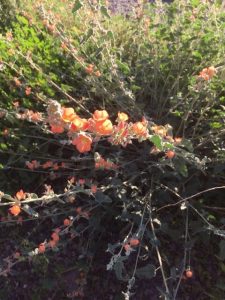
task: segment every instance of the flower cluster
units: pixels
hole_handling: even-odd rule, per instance
[[[41,113],[39,112],[35,112],[32,110],[28,110],[29,109],[25,110],[25,111],[21,113],[17,113],[16,116],[18,119],[25,120],[36,123],[43,121],[43,117]]]
[[[26,163],[25,163],[28,169],[33,170],[41,168],[44,169],[48,169],[50,168],[54,170],[59,170],[61,168],[65,168],[66,166],[67,165],[63,162],[59,164],[60,163],[55,163],[52,161],[46,161],[46,162],[42,164],[38,161],[37,160],[34,160],[30,161],[26,161]]]
[[[203,69],[198,76],[198,78],[201,78],[207,81],[211,79],[212,79],[212,78],[217,72],[216,68],[213,66],[209,66],[211,67],[205,68]]]
[[[98,138],[102,136],[107,136],[109,140],[112,144],[118,144],[125,146],[135,138],[141,141],[147,139],[149,134],[148,129],[148,123],[143,117],[142,121],[134,123],[130,122],[128,124],[128,117],[126,113],[118,112],[117,125],[113,125],[112,121],[109,118],[109,113],[105,110],[96,110],[90,119],[82,118],[76,113],[72,107],[61,107],[59,103],[55,101],[50,101],[47,111],[48,115],[48,119],[47,120],[50,125],[51,131],[53,133],[62,133],[66,131],[72,143],[80,153],[90,152],[92,145],[93,137]]]
[[[100,157],[100,154],[96,152],[94,157],[95,159],[95,168],[98,169],[115,170],[119,167],[118,166],[109,160],[105,160],[101,155]]]

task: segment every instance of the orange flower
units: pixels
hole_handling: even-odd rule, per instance
[[[117,120],[123,122],[124,122],[128,120],[128,115],[127,114],[122,112],[118,112],[118,116]]]
[[[81,207],[77,207],[75,210],[77,214],[81,214],[82,212],[82,208]]]
[[[17,87],[21,86],[22,85],[20,80],[18,78],[14,77],[14,82]]]
[[[112,134],[113,130],[113,125],[111,121],[107,119],[106,120],[102,122],[103,121],[97,122],[95,124],[95,130],[97,134],[102,135],[108,135]]]
[[[59,133],[59,134],[64,132],[64,128],[62,126],[52,125],[51,126],[51,132],[54,133]]]
[[[31,93],[31,87],[26,87],[25,92],[25,93],[28,97]]]
[[[106,110],[96,110],[93,115],[93,117],[94,121],[99,122],[103,122],[107,119],[108,119],[109,116]]]
[[[30,161],[32,162],[26,161],[26,166],[31,170],[33,170],[40,167],[40,163],[36,160],[35,160]]]
[[[91,150],[92,141],[91,137],[84,134],[79,134],[72,142],[73,145],[75,145],[77,150],[81,153],[87,152]]]
[[[76,115],[73,108],[63,108],[62,119],[65,122],[72,122],[76,117]]]
[[[94,66],[91,64],[89,64],[85,69],[86,73],[88,74],[92,74],[93,72]]]
[[[84,185],[85,183],[85,179],[79,179],[79,181],[78,181],[80,185]]]
[[[145,125],[141,122],[137,122],[133,124],[132,129],[133,133],[138,136],[142,136],[146,134],[147,129]]]
[[[92,185],[91,187],[91,191],[93,194],[97,192],[97,186],[96,185]]]
[[[187,272],[185,274],[187,278],[192,278],[193,276],[193,271],[189,269],[185,271]]]
[[[175,143],[178,144],[182,142],[182,138],[180,137],[175,137],[174,140]]]
[[[209,76],[210,76],[211,79],[217,72],[216,68],[214,66],[210,66],[207,71]]]
[[[46,249],[45,244],[41,243],[38,248],[39,253],[44,253]]]
[[[7,128],[5,128],[2,133],[3,136],[8,136],[9,134],[9,129]]]
[[[140,241],[139,240],[135,238],[131,238],[129,242],[131,246],[135,246],[139,245]]]
[[[51,236],[52,240],[56,242],[60,241],[59,240],[59,236],[58,233],[54,232],[53,232]]]
[[[171,150],[168,150],[166,153],[166,157],[170,159],[171,159],[175,156],[175,152]]]
[[[82,130],[84,131],[88,129],[89,125],[89,124],[88,120],[83,118],[83,119],[77,116],[72,122],[70,129],[73,131],[78,131]]]
[[[166,136],[167,132],[167,130],[164,126],[160,126],[154,125],[156,126],[152,126],[151,128],[154,133],[159,135],[162,136]]]
[[[72,223],[71,222],[70,220],[66,218],[65,220],[64,218],[64,223],[63,221],[64,226],[68,226]]]
[[[26,195],[26,193],[24,193],[24,191],[22,189],[16,193],[16,198],[19,200],[25,199]]]
[[[18,214],[22,211],[21,210],[20,206],[16,205],[13,205],[9,210],[11,214],[15,216],[20,215]]]
[[[215,67],[211,66],[207,68],[205,68],[203,69],[198,76],[198,78],[201,78],[207,81],[211,79],[216,73],[217,71]]]
[[[99,71],[97,71],[94,73],[96,77],[100,77],[101,76],[101,72]]]

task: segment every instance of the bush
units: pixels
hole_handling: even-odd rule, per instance
[[[6,229],[12,239],[7,249],[2,248],[3,257],[1,275],[5,275],[4,289],[1,296],[5,299],[12,297],[11,289],[15,281],[35,288],[27,291],[18,288],[18,299],[30,298],[41,299],[55,290],[61,299],[75,296],[92,298],[97,286],[97,298],[120,297],[115,287],[119,287],[127,300],[134,291],[136,300],[159,296],[174,299],[187,297],[203,299],[212,295],[220,299],[223,295],[224,273],[224,241],[223,218],[220,214],[223,209],[223,184],[224,168],[221,163],[224,159],[223,143],[224,131],[224,94],[223,73],[224,41],[223,28],[224,15],[218,2],[211,4],[195,1],[175,1],[170,5],[158,3],[150,4],[127,16],[111,15],[101,2],[68,2],[64,4],[45,1],[43,5],[34,5],[32,0],[24,11],[20,11],[8,32],[2,34],[0,41],[2,117],[2,133],[0,146],[2,155],[1,189],[3,193],[1,207],[1,231]],[[32,264],[32,282],[26,272],[23,279],[16,275],[28,270],[28,262]],[[107,276],[106,270],[114,270],[120,285],[112,274]],[[61,8],[66,12],[66,20],[60,14]],[[149,282],[153,283],[157,288],[149,288]],[[31,17],[31,9],[37,13]]]

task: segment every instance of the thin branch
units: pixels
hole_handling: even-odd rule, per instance
[[[178,197],[180,200],[181,198],[181,200],[175,203],[169,204],[166,205],[157,209],[157,212],[169,207],[173,207],[181,204],[185,202],[186,201],[190,200],[203,194],[208,192],[217,190],[221,189],[225,189],[225,186],[215,187],[207,189],[203,191],[197,193],[188,197],[184,198],[183,198],[176,192],[166,186],[165,186],[167,190],[168,190]]]

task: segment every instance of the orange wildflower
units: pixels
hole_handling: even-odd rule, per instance
[[[84,185],[85,183],[85,179],[79,179],[79,181],[78,181],[80,185]]]
[[[25,92],[26,96],[29,96],[31,93],[31,87],[26,87]]]
[[[209,66],[211,67],[205,68],[203,69],[198,76],[198,78],[201,78],[207,81],[211,79],[216,73],[217,71],[215,67],[213,66]]]
[[[44,253],[46,249],[45,244],[43,243],[41,243],[38,248],[39,253]]]
[[[26,193],[24,193],[24,191],[22,189],[16,193],[16,198],[19,200],[25,199],[26,195]]]
[[[193,271],[189,269],[185,271],[187,272],[185,274],[187,278],[192,278],[193,276]]]
[[[18,108],[20,104],[19,101],[15,101],[12,103],[15,108]]]
[[[93,117],[94,121],[99,122],[103,122],[107,119],[108,119],[109,116],[106,110],[96,110],[93,115]]]
[[[67,49],[67,44],[63,42],[61,42],[61,48],[63,49]]]
[[[124,122],[128,120],[128,115],[127,114],[122,112],[118,112],[118,116],[117,120],[121,122]]]
[[[133,124],[132,128],[132,132],[136,135],[138,136],[142,136],[146,134],[146,130],[147,130],[146,126],[141,122],[137,122]]]
[[[63,133],[64,132],[64,128],[61,126],[55,125],[51,125],[51,132],[54,133]]]
[[[73,131],[78,131],[82,130],[84,131],[88,129],[89,125],[89,123],[87,119],[81,118],[77,116],[72,122],[70,129]]]
[[[81,214],[82,212],[82,208],[81,207],[77,207],[75,210],[77,214]]]
[[[96,77],[100,77],[101,76],[101,72],[99,71],[97,71],[94,73]]]
[[[14,82],[17,87],[21,86],[21,81],[16,77],[14,77]]]
[[[15,216],[19,215],[19,214],[21,211],[21,209],[19,205],[13,205],[9,210],[11,214]]]
[[[94,66],[91,64],[89,64],[85,69],[86,73],[88,74],[92,74],[93,72]]]
[[[64,223],[63,221],[64,226],[68,226],[72,223],[71,222],[70,220],[66,218],[65,220],[64,218]]]
[[[3,130],[2,135],[4,136],[8,136],[9,134],[9,129],[7,128]]]
[[[91,187],[91,191],[93,194],[97,192],[97,186],[96,185],[92,185]]]
[[[92,140],[90,136],[83,134],[79,134],[72,142],[73,145],[75,145],[77,150],[81,153],[87,152],[91,150]]]
[[[174,140],[175,143],[178,144],[182,142],[182,138],[180,137],[175,137]]]
[[[135,238],[131,238],[129,242],[131,246],[135,246],[139,245],[140,241],[139,240]]]
[[[76,115],[73,108],[63,108],[62,119],[65,122],[72,122],[76,117]]]
[[[105,121],[97,122],[95,124],[95,130],[97,134],[102,135],[108,135],[112,134],[113,130],[113,125],[111,121],[107,119]]]
[[[27,161],[26,164],[27,167],[31,170],[33,170],[40,167],[40,163],[36,160],[32,160],[31,162]]]
[[[166,157],[170,159],[171,159],[175,156],[175,152],[171,150],[168,150],[166,153]]]
[[[53,232],[51,236],[52,240],[56,242],[60,241],[59,240],[59,236],[58,233],[54,232]]]
[[[160,126],[154,125],[156,126],[152,126],[151,128],[154,133],[159,135],[162,136],[166,136],[167,132],[167,130],[164,126]]]

